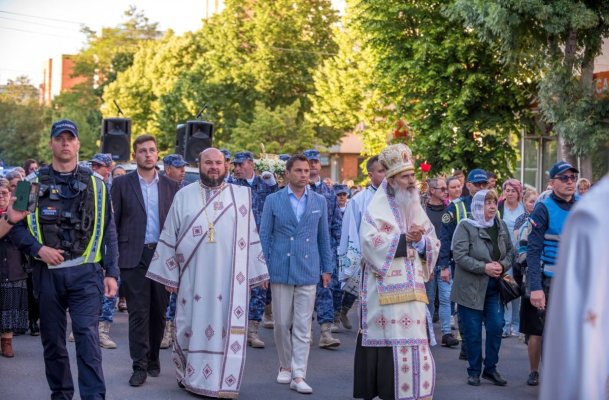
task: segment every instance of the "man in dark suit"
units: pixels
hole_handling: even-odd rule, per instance
[[[121,271],[121,283],[124,287],[129,310],[129,341],[130,355],[133,361],[133,373],[129,381],[131,386],[141,386],[149,375],[156,378],[160,373],[159,352],[164,329],[164,312],[167,306],[168,295],[163,286],[145,277],[149,265],[154,255],[157,242],[175,194],[179,188],[178,183],[157,173],[156,166],[158,155],[155,137],[148,135],[141,135],[136,138],[133,144],[133,157],[137,164],[137,169],[129,174],[116,178],[112,186],[111,192],[119,245],[119,264]]]

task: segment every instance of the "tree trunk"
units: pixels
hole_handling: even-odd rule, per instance
[[[590,57],[589,59],[585,60],[584,65],[582,65],[581,76],[581,80],[580,80],[584,95],[592,97],[593,96],[594,82],[593,78],[594,68],[594,58]],[[592,165],[592,154],[588,153],[580,156],[580,176],[588,179],[592,181],[593,176]]]

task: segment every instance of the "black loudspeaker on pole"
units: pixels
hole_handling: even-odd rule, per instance
[[[198,157],[200,152],[212,146],[212,141],[214,126],[211,122],[196,120],[191,120],[183,124],[177,126],[176,135],[176,153],[183,155],[186,162],[195,164],[194,163],[198,162]]]
[[[127,118],[107,118],[102,120],[101,153],[111,154],[113,160],[118,162],[130,160],[131,119]]]

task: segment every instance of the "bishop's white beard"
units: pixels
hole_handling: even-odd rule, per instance
[[[395,194],[395,200],[399,210],[405,230],[407,231],[412,223],[417,207],[421,207],[420,197],[418,189],[415,187],[407,189],[404,189],[397,185],[393,187]]]

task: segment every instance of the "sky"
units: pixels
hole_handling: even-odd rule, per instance
[[[173,29],[178,34],[199,29],[202,25],[201,20],[205,15],[207,2],[214,4],[215,0],[172,0],[168,2],[160,0],[105,0],[101,1],[81,0],[0,0],[0,84],[5,84],[8,79],[14,79],[21,75],[27,75],[36,87],[42,82],[44,61],[62,54],[75,54],[85,46],[85,36],[79,31],[83,24],[97,31],[104,27],[113,27],[126,20],[123,15],[130,5],[134,5],[148,17],[150,22],[158,22],[161,30]],[[334,0],[335,6],[344,4],[344,0]]]

